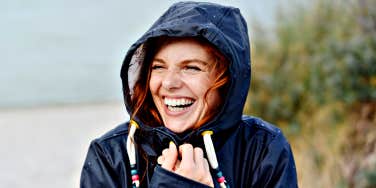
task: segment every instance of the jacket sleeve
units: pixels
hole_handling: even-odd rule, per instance
[[[255,173],[258,177],[253,179],[252,187],[257,187],[280,188],[297,188],[298,186],[295,163],[292,152],[289,144],[285,138],[282,133],[274,138],[271,142],[267,148],[267,152],[265,157],[262,161]]]
[[[155,168],[150,184],[150,188],[210,188],[210,187],[201,183],[189,179],[179,175],[173,172],[171,172],[165,169],[158,165]]]
[[[118,176],[121,174],[117,174],[113,167],[112,163],[108,155],[106,155],[105,150],[101,148],[100,144],[95,141],[93,141],[90,146],[88,151],[84,165],[81,173],[80,186],[82,188],[113,188],[122,187],[119,182],[119,179],[127,179]]]

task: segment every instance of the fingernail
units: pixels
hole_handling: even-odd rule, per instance
[[[175,147],[175,145],[173,141],[170,141],[169,146],[169,148],[171,148]]]

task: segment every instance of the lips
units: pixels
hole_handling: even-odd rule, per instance
[[[165,97],[164,99],[164,103],[167,107],[169,111],[176,112],[184,111],[186,109],[192,105],[195,101],[193,99],[187,98],[181,98],[177,99],[175,98],[171,98]]]

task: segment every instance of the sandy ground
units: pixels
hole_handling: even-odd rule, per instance
[[[0,187],[6,187],[19,188],[23,187],[50,188],[62,188],[79,187],[79,181],[80,173],[90,141],[116,126],[118,124],[128,119],[125,109],[120,101],[119,103],[94,104],[86,105],[73,105],[50,107],[19,109],[0,109]]]

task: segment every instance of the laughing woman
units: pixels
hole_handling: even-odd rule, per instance
[[[210,3],[184,2],[174,4],[129,50],[124,60],[121,72],[126,107],[131,116],[130,122],[122,124],[91,143],[81,175],[81,188],[106,187],[230,187],[236,188],[251,187],[297,187],[297,181],[294,160],[289,144],[279,129],[261,119],[241,115],[250,84],[250,50],[246,24],[238,9]]]

